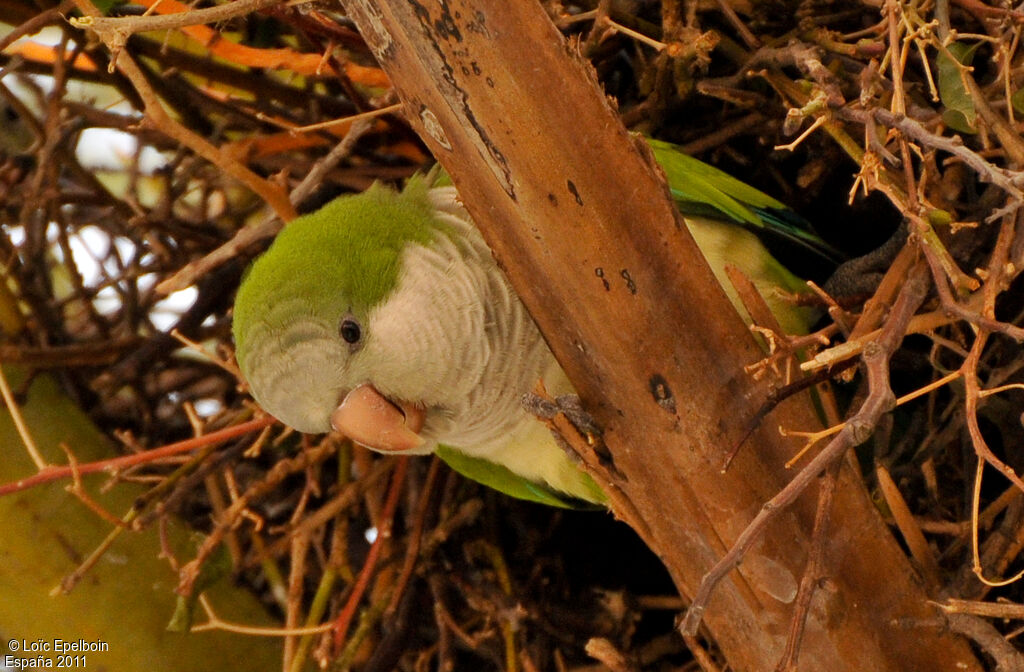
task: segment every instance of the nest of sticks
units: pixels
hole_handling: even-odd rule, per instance
[[[142,459],[116,478],[158,480],[158,493],[141,501],[136,525],[152,525],[165,515],[181,516],[207,535],[193,558],[178,558],[185,593],[211,554],[228,547],[235,571],[287,625],[333,622],[325,634],[290,637],[283,669],[298,670],[311,659],[360,670],[487,669],[693,669],[697,664],[674,632],[673,616],[684,606],[657,560],[626,527],[599,513],[557,511],[513,501],[457,477],[437,460],[381,458],[331,437],[299,437],[260,419],[231,362],[230,307],[243,271],[280,225],[271,213],[311,210],[339,193],[361,190],[376,180],[398,181],[430,165],[430,155],[396,110],[396,98],[356,30],[333,3],[233,2],[229,12],[155,28],[145,21],[230,7],[158,1],[115,6],[122,32],[94,30],[64,17],[89,15],[91,0],[53,3],[0,0],[0,101],[5,109],[0,149],[1,361],[58,378],[65,392],[130,455],[247,423],[250,431],[181,457]],[[787,202],[851,259],[865,255],[898,234],[887,257],[846,268],[860,288],[844,296],[821,295],[830,308],[809,371],[856,359],[872,334],[850,329],[876,303],[889,303],[914,273],[911,254],[924,259],[922,294],[886,362],[899,404],[858,452],[865,478],[934,594],[956,595],[945,608],[987,618],[978,644],[1001,665],[1013,657],[1021,584],[1010,581],[1022,565],[1024,358],[1024,291],[1018,274],[1024,267],[1024,145],[1016,115],[1024,115],[1024,70],[1017,52],[1024,12],[970,0],[875,2],[546,2],[550,16],[594,67],[627,127],[663,138]],[[866,395],[856,365],[837,376],[840,411],[853,415]],[[788,265],[821,284],[833,269],[782,251]],[[984,638],[1010,641],[1009,651]]]

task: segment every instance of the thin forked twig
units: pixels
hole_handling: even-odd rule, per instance
[[[913,267],[909,278],[899,293],[879,338],[864,351],[863,359],[867,370],[869,394],[859,410],[829,444],[775,496],[767,502],[739,536],[724,557],[705,575],[679,628],[683,636],[695,636],[714,589],[721,580],[740,563],[748,549],[758,540],[768,524],[793,503],[811,485],[821,472],[838,459],[850,448],[862,443],[870,437],[882,415],[893,408],[894,396],[890,386],[888,365],[889,359],[902,341],[908,323],[926,296],[927,287],[923,265],[919,263]]]
[[[156,292],[167,295],[189,287],[200,277],[237,256],[248,247],[260,241],[275,235],[285,225],[276,212],[266,216],[256,224],[242,228],[229,240],[203,257],[187,264],[156,286]],[[325,173],[350,154],[355,144],[371,126],[365,117],[352,122],[352,127],[341,142],[336,145],[324,158],[319,161],[300,184],[290,193],[289,200],[295,206],[306,198],[320,183]],[[386,110],[394,111],[394,105]]]
[[[130,35],[141,32],[171,30],[188,26],[216,23],[246,15],[275,5],[282,4],[285,0],[232,0],[234,1],[211,7],[170,14],[116,17],[90,16],[70,19],[70,23],[76,27],[95,31],[105,43],[114,45],[118,44],[123,45]],[[294,1],[289,4],[303,4]]]
[[[819,493],[809,556],[795,598],[791,629],[783,655],[776,668],[776,672],[795,672],[801,644],[805,630],[807,618],[815,591],[828,542],[827,530],[835,492],[837,488],[841,462],[837,460],[827,469]]]

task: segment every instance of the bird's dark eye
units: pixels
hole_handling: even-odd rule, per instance
[[[344,318],[340,325],[339,332],[342,338],[348,343],[353,345],[359,342],[362,336],[360,326],[358,322],[351,318]]]

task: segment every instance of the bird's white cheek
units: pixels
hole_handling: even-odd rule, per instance
[[[450,241],[440,240],[433,247],[411,246],[403,255],[402,270],[396,287],[386,302],[371,313],[368,333],[372,341],[360,355],[373,363],[362,368],[373,373],[368,377],[386,396],[417,401],[426,406],[448,406],[465,399],[479,380],[483,366],[477,354],[488,345],[484,333],[484,310],[478,292],[482,282],[474,276],[481,272],[467,265]]]
[[[415,401],[427,406],[444,402],[452,386],[451,375],[452,362],[451,342],[443,337],[437,324],[422,317],[420,308],[399,304],[389,304],[380,311],[371,325],[373,343],[367,343],[366,351],[361,353],[359,365],[355,368],[365,373],[365,377],[388,397]]]

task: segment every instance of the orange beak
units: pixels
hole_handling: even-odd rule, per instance
[[[403,452],[415,449],[424,444],[424,439],[417,434],[423,427],[425,411],[411,404],[393,402],[384,397],[371,384],[363,384],[351,390],[330,417],[332,427],[360,445],[381,452]]]

